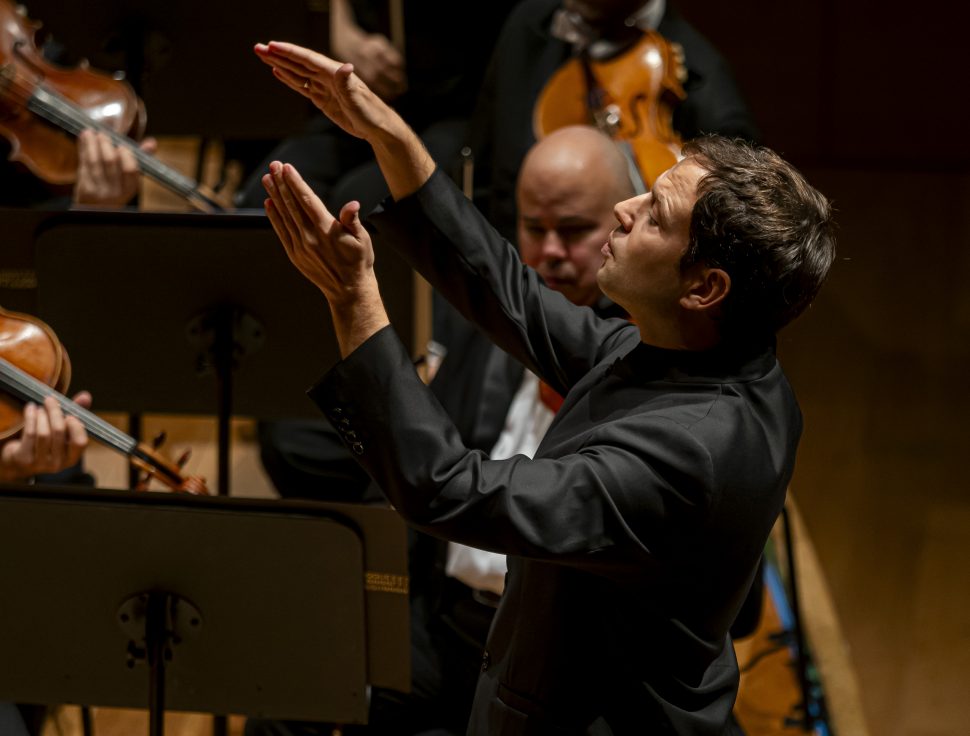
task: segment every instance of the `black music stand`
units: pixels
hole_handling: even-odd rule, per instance
[[[37,228],[34,250],[37,316],[53,327],[72,359],[73,387],[91,390],[98,410],[143,413],[215,414],[219,425],[219,494],[229,495],[229,419],[235,414],[266,419],[321,415],[304,393],[339,356],[328,307],[321,293],[291,265],[262,211],[257,214],[200,214],[74,211],[50,214]],[[410,267],[394,251],[383,249],[376,253],[376,266],[389,316],[406,345],[412,342],[414,278]]]
[[[409,637],[405,527],[394,511],[380,507],[110,491],[0,485],[0,652],[0,699],[20,702],[150,708],[150,734],[161,735],[164,709],[357,724],[367,722],[368,685],[410,690]]]

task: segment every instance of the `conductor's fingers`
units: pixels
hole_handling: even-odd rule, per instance
[[[264,201],[264,208],[272,226],[283,246],[288,256],[292,259],[293,248],[288,231],[277,206],[276,206],[271,198]]]
[[[308,86],[309,78],[306,74],[299,75],[295,73],[279,67],[273,67],[273,75],[288,87],[305,97],[310,98],[312,87]]]
[[[275,184],[283,202],[296,229],[292,236],[297,247],[304,241],[303,234],[313,228],[314,224],[310,219],[298,197],[292,189],[284,174],[285,165],[279,165],[271,168]]]
[[[292,253],[299,241],[299,233],[281,193],[278,180],[274,173],[274,169],[280,166],[279,162],[273,161],[270,166],[270,173],[264,176],[263,183],[271,200],[276,218],[274,226],[288,252]]]
[[[345,63],[338,67],[335,72],[335,88],[344,92],[349,92],[350,88],[351,80],[354,70],[353,64]]]
[[[286,42],[270,41],[267,45],[267,51],[282,64],[285,64],[294,71],[299,71],[300,68],[316,73],[322,72],[331,73],[342,63],[329,57],[305,47]]]
[[[288,188],[293,194],[295,199],[308,219],[317,226],[327,232],[331,229],[335,219],[320,199],[305,181],[294,166],[290,164],[283,164],[283,178]]]
[[[359,239],[363,231],[363,227],[360,220],[359,215],[361,207],[359,202],[355,200],[347,203],[342,207],[339,216],[339,221],[346,231],[354,237]]]
[[[302,79],[315,76],[330,70],[314,65],[305,64],[286,57],[268,50],[268,47],[261,47],[261,45],[255,46],[258,57],[265,63],[271,66],[276,70],[283,70]]]

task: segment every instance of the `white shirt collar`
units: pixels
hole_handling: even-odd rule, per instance
[[[616,51],[616,44],[610,41],[597,38],[594,32],[577,13],[560,8],[553,15],[550,31],[553,36],[574,46],[574,50],[585,49],[592,58],[604,58]],[[666,0],[649,0],[624,22],[631,27],[635,26],[643,31],[654,30],[659,26],[666,9]]]

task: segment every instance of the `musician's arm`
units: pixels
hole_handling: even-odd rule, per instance
[[[348,0],[332,0],[330,4],[330,49],[335,59],[348,60],[348,54],[353,54],[353,50],[362,43],[365,33],[358,24]]]
[[[354,65],[358,75],[383,99],[390,100],[400,96],[407,87],[404,56],[387,37],[378,33],[369,33],[359,25],[348,0],[331,0],[330,47],[334,58]]]

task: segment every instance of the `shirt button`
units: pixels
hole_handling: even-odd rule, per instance
[[[483,653],[481,665],[481,672],[486,672],[490,665],[490,657],[489,653],[486,649]]]

